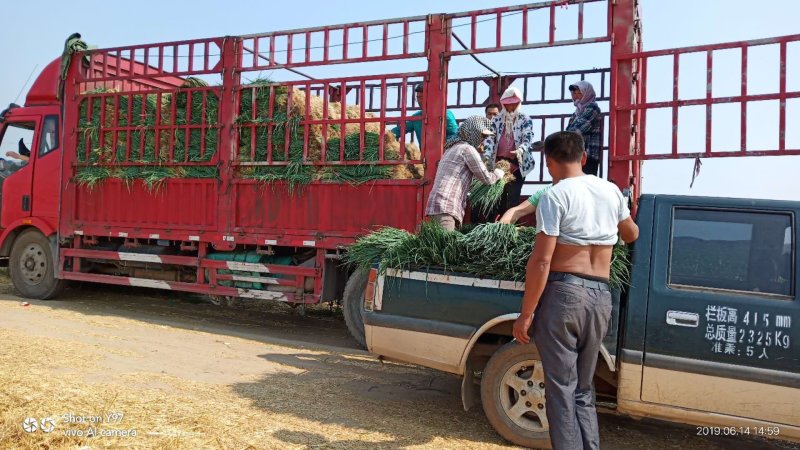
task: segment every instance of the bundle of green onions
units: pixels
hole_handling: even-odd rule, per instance
[[[462,272],[485,278],[518,281],[525,280],[526,266],[534,245],[537,232],[535,228],[495,223],[480,224],[467,233],[445,230],[438,223],[425,221],[421,224],[419,232],[415,234],[391,227],[382,228],[361,238],[351,245],[345,257],[346,263],[360,270],[368,269],[378,262],[382,272],[388,269],[413,270],[423,270],[437,268],[450,272]],[[630,276],[627,246],[620,243],[613,247],[610,282],[615,289],[628,284]]]
[[[218,97],[214,91],[196,90],[190,95],[186,89],[208,87],[207,82],[189,76],[177,91],[163,93],[158,104],[158,96],[154,94],[116,94],[115,89],[99,88],[86,93],[93,94],[109,93],[113,95],[82,100],[79,106],[79,122],[77,152],[78,162],[87,164],[78,166],[74,180],[78,185],[93,189],[106,179],[113,178],[121,179],[129,186],[136,180],[141,180],[148,189],[156,190],[169,178],[218,178],[217,168],[212,165],[196,165],[191,163],[209,163],[216,153],[219,132],[218,115]],[[159,141],[156,140],[156,128],[157,126],[176,125],[174,133],[161,132]],[[136,127],[131,130],[112,131],[115,124],[120,127]],[[137,163],[130,166],[124,163]],[[170,147],[173,153],[170,158]]]
[[[477,208],[482,215],[488,216],[495,207],[500,202],[506,184],[514,181],[516,177],[512,174],[511,166],[508,161],[502,160],[496,163],[495,167],[503,170],[505,176],[495,183],[490,185],[485,184],[476,179],[472,181],[469,192],[469,197],[470,203],[473,208]]]

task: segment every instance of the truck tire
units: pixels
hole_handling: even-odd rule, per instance
[[[64,287],[64,280],[56,279],[54,262],[49,240],[38,231],[31,229],[21,233],[14,242],[11,250],[9,262],[9,272],[14,286],[23,297],[34,299],[46,300],[57,296]]]
[[[350,277],[346,284],[343,296],[343,313],[346,325],[350,333],[362,348],[367,348],[366,341],[364,323],[364,295],[368,279],[368,272],[366,271],[357,269]]]
[[[512,342],[503,346],[493,354],[483,372],[481,384],[481,400],[486,417],[495,430],[505,439],[517,445],[530,448],[551,449],[548,421],[545,414],[546,408],[542,364],[536,348],[534,344],[522,345]]]

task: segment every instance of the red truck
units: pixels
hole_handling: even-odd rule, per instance
[[[800,97],[800,93],[786,91],[786,44],[800,40],[800,35],[678,49],[642,52],[637,0],[569,0],[255,34],[78,51],[49,63],[30,88],[24,106],[11,105],[0,117],[0,143],[3,149],[30,149],[29,161],[12,173],[6,170],[2,185],[0,255],[8,256],[12,282],[25,298],[52,299],[68,280],[159,288],[233,298],[265,299],[305,305],[342,299],[350,331],[363,343],[362,285],[354,286],[344,295],[349,273],[339,262],[348,245],[367,230],[383,225],[412,230],[424,219],[424,207],[443,148],[446,110],[475,109],[494,101],[511,84],[521,87],[524,105],[570,105],[566,87],[575,79],[594,79],[600,101],[609,103],[603,171],[635,202],[640,193],[640,166],[644,160],[800,154],[800,150],[785,148],[786,99]],[[610,46],[608,68],[450,79],[447,68],[451,59],[498,52],[600,43]],[[712,105],[741,104],[743,118],[751,101],[781,100],[778,149],[747,149],[742,119],[742,148],[726,152],[711,148]],[[781,58],[779,92],[751,95],[744,76],[740,96],[714,97],[711,86],[714,51],[739,48],[743,53],[742,73],[747,73],[747,48],[766,45],[779,46]],[[426,61],[425,71],[317,79],[308,77],[280,83],[246,81],[265,71],[284,69],[299,73],[303,67],[395,61],[395,68],[412,59]],[[707,54],[709,88],[704,98],[680,97],[676,78],[682,55]],[[707,139],[693,152],[677,151],[678,110],[697,105],[706,107]],[[675,86],[671,101],[647,102],[648,60],[666,56],[674,59]],[[645,137],[647,110],[672,108],[672,149],[651,149]],[[362,183],[347,182],[347,170],[384,168],[384,175],[399,166],[427,168],[408,180],[384,176]],[[414,121],[422,121],[421,155],[390,151],[406,144],[405,132]],[[534,115],[542,135],[556,123],[563,127],[569,114]],[[596,35],[584,34],[584,23],[597,13],[606,30]],[[400,142],[382,137],[387,129],[400,126]],[[576,19],[556,32],[557,19],[565,13]],[[533,183],[546,183],[544,164],[539,163]],[[561,83],[560,96],[553,97],[544,85]],[[425,86],[420,105],[415,99],[414,85]],[[379,138],[369,146],[370,132]]]

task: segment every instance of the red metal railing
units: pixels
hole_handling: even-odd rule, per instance
[[[602,42],[610,41],[610,30],[606,35],[588,38],[584,36],[584,4],[603,2],[607,0],[557,0],[516,6],[470,11],[446,15],[449,20],[468,19],[464,25],[453,25],[454,31],[458,31],[459,27],[469,28],[469,42],[466,49],[449,51],[448,55],[452,56],[527,49]],[[556,13],[558,8],[565,8],[571,5],[578,5],[578,17],[575,29],[575,39],[557,39],[556,34]],[[528,29],[541,29],[546,28],[537,22],[532,27],[529,23],[529,14],[539,10],[549,10],[549,15],[547,21],[548,38],[543,41],[531,42]],[[521,15],[521,25],[514,41],[519,43],[510,45],[504,43],[504,38],[509,39],[507,27],[504,35],[503,24],[504,18]],[[494,21],[494,39],[482,42],[478,37],[478,23]]]
[[[800,155],[800,149],[786,148],[786,99],[800,98],[800,90],[787,90],[786,74],[787,60],[787,44],[800,41],[800,34],[773,38],[671,49],[616,55],[612,58],[615,65],[633,63],[638,68],[639,98],[629,102],[613,101],[617,113],[634,113],[634,130],[640,135],[638,144],[631,153],[624,148],[612,148],[611,161],[636,161],[666,159],[753,156]],[[748,148],[748,105],[758,101],[778,101],[778,148]],[[754,47],[779,47],[779,80],[777,92],[750,95],[747,74],[753,60],[748,58],[748,51]],[[714,53],[719,50],[741,50],[741,77],[740,94],[733,96],[715,96],[713,83]],[[716,123],[713,112],[713,105],[740,104],[739,126],[740,138],[738,149],[716,149],[712,140],[712,125]],[[706,78],[699,81],[705,84],[705,96],[700,98],[687,98],[681,95],[679,88],[680,61],[682,56],[694,54],[704,55],[706,63]],[[647,98],[648,74],[648,62],[655,58],[672,56],[672,99],[667,101],[649,102]],[[678,148],[679,113],[692,106],[705,106],[705,138],[697,142],[697,147],[688,150]],[[671,145],[667,150],[661,147],[663,140],[656,143],[647,140],[647,112],[659,108],[669,108],[671,112]],[[765,61],[757,61],[760,66]]]
[[[415,35],[424,36],[427,16],[412,17],[301,29],[249,35],[242,37],[242,52],[239,59],[239,68],[244,71],[377,61],[421,57],[425,57],[426,41],[411,39]],[[391,50],[390,42],[401,42],[398,50]],[[376,32],[380,37],[371,37],[372,31]],[[318,41],[322,43],[315,46],[314,41]],[[374,42],[380,45],[369,45]]]
[[[292,146],[291,137],[293,130],[298,129],[302,138],[302,159],[313,165],[363,165],[364,144],[367,133],[377,134],[382,138],[378,140],[378,158],[369,162],[379,165],[418,163],[423,161],[406,159],[404,151],[399,151],[399,157],[386,158],[386,136],[388,126],[396,126],[399,130],[398,149],[404,149],[406,133],[411,122],[422,121],[422,116],[412,116],[414,98],[413,87],[426,74],[414,73],[377,75],[373,76],[286,82],[265,85],[243,86],[239,89],[239,102],[247,102],[242,98],[249,97],[250,104],[242,103],[240,111],[249,120],[237,120],[237,129],[240,136],[245,135],[248,139],[239,142],[239,149],[248,150],[240,154],[236,164],[244,166],[273,165],[288,165]],[[342,137],[353,134],[359,135],[361,151],[358,160],[345,160],[345,141]],[[328,157],[328,144],[332,138],[339,138],[338,158]],[[347,93],[334,102],[325,92]],[[289,126],[279,122],[284,118],[293,116],[298,119]],[[313,144],[320,155],[310,155],[312,139],[319,140]],[[274,144],[276,140],[282,141],[282,148],[276,149]],[[266,96],[266,104],[257,100],[259,95]],[[277,161],[274,150],[278,150],[280,157]],[[389,107],[389,101],[394,102],[395,108]],[[258,117],[251,117],[259,108]],[[390,116],[387,112],[399,112]]]
[[[483,85],[487,85],[490,91],[493,87],[510,86],[514,84],[519,86],[523,96],[522,105],[561,104],[572,103],[572,99],[567,96],[568,86],[577,79],[585,80],[587,76],[599,76],[600,82],[596,87],[597,101],[609,101],[609,95],[605,84],[610,78],[610,69],[591,69],[570,71],[535,73],[525,73],[504,75],[499,83],[495,83],[496,78],[488,76],[452,79],[448,83],[448,92],[455,92],[455,101],[451,101],[448,105],[449,109],[483,107],[503,92],[487,92],[487,98],[479,94]],[[549,95],[547,90],[548,80],[556,79],[561,88],[557,96]]]
[[[82,94],[79,101],[78,138],[78,165],[110,164],[124,166],[136,166],[169,163],[185,165],[215,165],[220,125],[219,102],[221,87],[198,87],[166,90],[135,90],[131,92],[95,92]]]
[[[225,38],[213,38],[119,47],[88,51],[92,56],[89,69],[83,75],[80,80],[89,82],[118,81],[148,78],[153,79],[214,74],[221,72],[222,49],[226,39],[238,39],[227,37]],[[135,62],[133,70],[128,70],[126,62]]]

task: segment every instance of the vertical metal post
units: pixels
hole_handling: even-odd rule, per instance
[[[421,151],[424,156],[426,167],[423,183],[421,203],[426,204],[443,151],[445,136],[447,92],[447,72],[449,57],[445,56],[450,40],[450,20],[443,15],[430,15],[427,20],[426,29],[426,41],[428,45],[428,69],[424,84],[423,114]],[[420,219],[424,219],[424,205]]]
[[[610,151],[608,179],[614,183],[621,189],[630,188],[632,197],[635,202],[640,193],[638,177],[634,177],[633,164],[629,161],[613,161],[614,156],[629,155],[633,152],[634,132],[633,111],[629,110],[620,111],[618,107],[630,107],[634,101],[634,63],[633,59],[617,60],[616,55],[635,53],[637,44],[635,20],[637,16],[637,0],[618,0],[609,4],[609,13],[612,39],[611,52],[612,89],[610,103],[610,136],[609,143]]]
[[[219,150],[220,184],[218,204],[219,212],[218,231],[227,234],[231,232],[234,221],[235,207],[234,170],[233,163],[236,158],[237,133],[235,127],[239,101],[237,93],[240,85],[240,73],[237,69],[237,56],[240,52],[242,39],[234,37],[227,37],[223,39],[222,54],[222,88],[219,111],[221,128],[220,129]]]
[[[62,112],[61,121],[63,141],[62,146],[62,159],[59,194],[61,197],[59,203],[59,237],[73,236],[72,224],[75,215],[77,185],[70,182],[74,174],[75,166],[76,152],[65,150],[77,148],[78,136],[80,93],[80,81],[85,79],[85,74],[81,74],[83,53],[77,53],[72,55],[68,76],[64,82],[62,98]],[[91,118],[91,99],[87,99],[87,108]],[[88,154],[85,154],[88,160]]]

